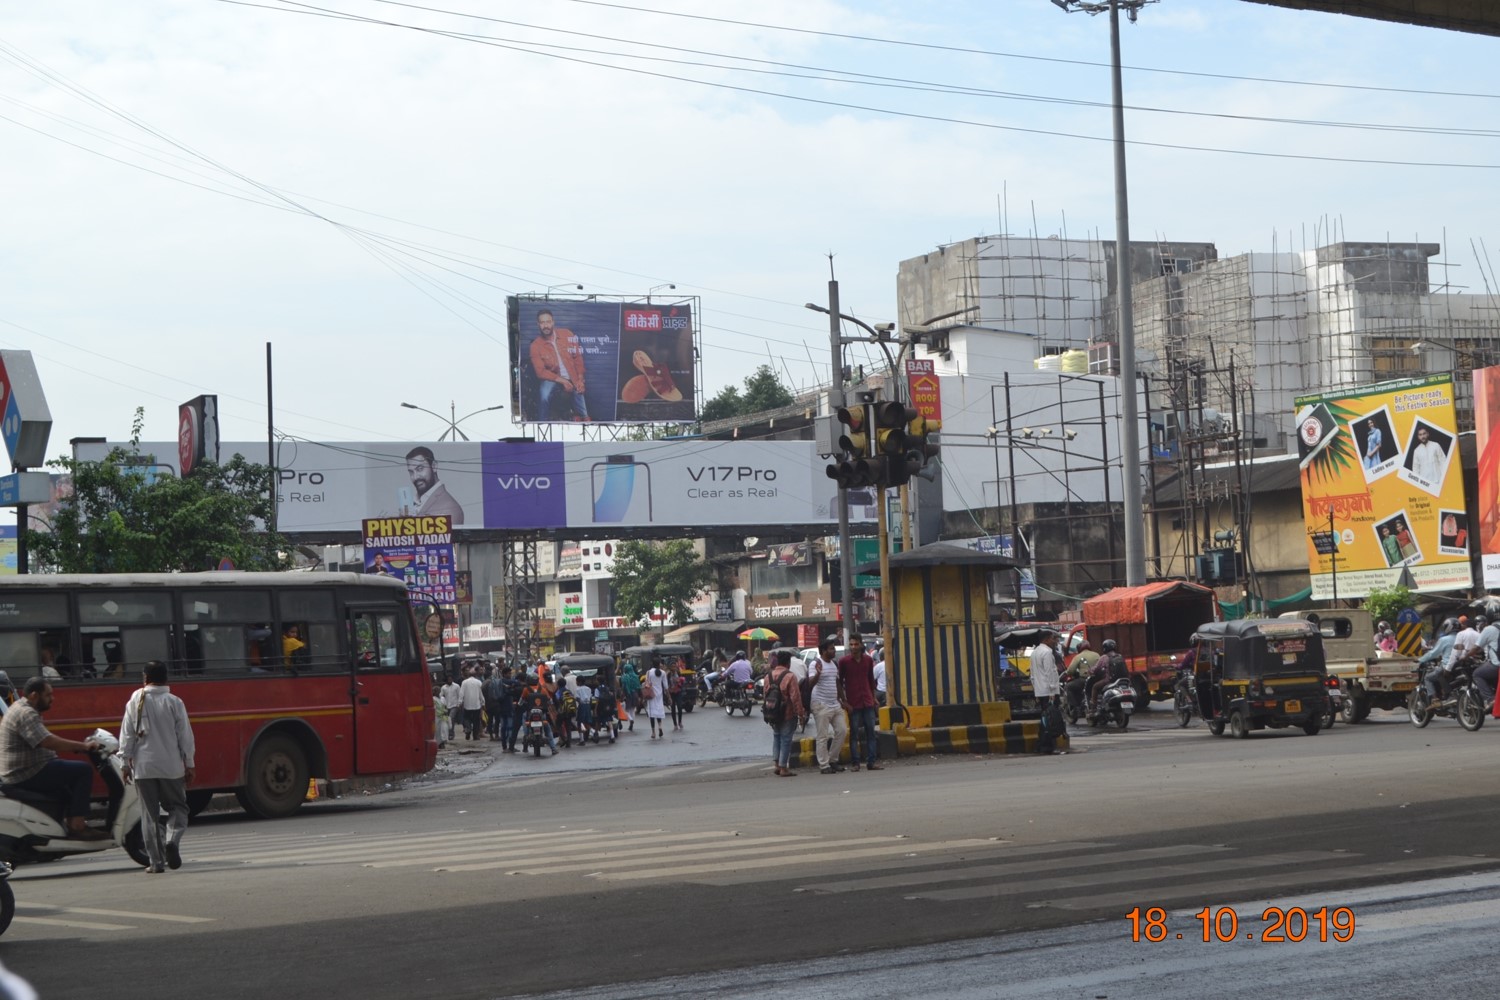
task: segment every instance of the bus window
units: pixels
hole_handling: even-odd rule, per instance
[[[170,595],[157,591],[101,591],[83,590],[78,593],[79,608],[80,670],[81,676],[116,678],[139,676],[140,670],[149,659],[170,660],[172,613]]]
[[[282,631],[282,647],[287,663],[299,671],[325,671],[346,669],[340,661],[336,607],[332,592],[321,590],[288,590],[277,595]]]
[[[266,672],[279,665],[278,652],[269,623],[271,616],[271,605],[269,592],[237,589],[206,589],[183,592],[181,599],[185,660],[188,673],[242,673],[246,671]]]
[[[0,597],[0,666],[18,686],[39,672],[53,679],[79,674],[70,636],[67,596],[60,594],[9,594]]]
[[[386,611],[359,611],[353,614],[351,622],[351,648],[357,668],[363,670],[399,671],[412,668],[418,661],[408,630],[402,624],[408,617],[396,611]]]

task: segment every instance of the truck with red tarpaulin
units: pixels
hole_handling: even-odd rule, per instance
[[[1217,601],[1212,589],[1184,581],[1162,581],[1135,587],[1117,587],[1081,602],[1082,623],[1068,634],[1065,649],[1074,650],[1078,636],[1086,639],[1097,652],[1105,640],[1114,639],[1126,660],[1141,704],[1150,699],[1164,700],[1172,697],[1178,665],[1191,646],[1191,636],[1200,625],[1217,620]]]

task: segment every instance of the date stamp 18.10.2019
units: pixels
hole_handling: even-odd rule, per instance
[[[1185,930],[1174,930],[1168,923],[1168,913],[1163,907],[1133,908],[1125,914],[1132,941],[1156,943],[1168,940],[1192,940],[1207,943],[1243,940],[1259,943],[1346,942],[1353,940],[1356,926],[1355,914],[1350,907],[1321,907],[1311,911],[1301,907],[1268,907],[1261,912],[1259,928],[1242,929],[1239,913],[1231,906],[1206,907],[1191,915],[1196,922],[1187,924]],[[1247,913],[1246,923],[1252,922]]]

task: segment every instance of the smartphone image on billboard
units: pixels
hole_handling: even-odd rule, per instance
[[[633,455],[613,455],[591,466],[591,478],[594,523],[619,523],[625,520],[637,493],[637,478],[644,480],[641,490],[645,503],[646,523],[653,519],[649,464],[636,461]],[[636,469],[642,470],[638,478]]]
[[[415,491],[411,486],[397,488],[397,496],[398,512],[403,513],[409,513],[416,505],[416,496]]]

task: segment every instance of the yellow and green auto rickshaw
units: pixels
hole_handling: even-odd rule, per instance
[[[1202,714],[1212,735],[1222,735],[1226,728],[1237,738],[1244,738],[1257,729],[1299,727],[1310,736],[1318,734],[1326,707],[1326,670],[1320,633],[1316,625],[1305,621],[1263,619],[1208,623],[1199,627],[1193,635],[1195,689]]]

